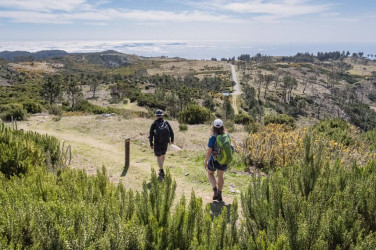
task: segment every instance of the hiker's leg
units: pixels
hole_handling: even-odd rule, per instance
[[[217,184],[216,181],[214,174],[215,172],[209,170],[207,171],[208,173],[208,177],[209,181],[213,188],[215,188]]]
[[[161,156],[162,160],[162,169],[164,164],[165,159],[165,155],[163,155]]]
[[[163,169],[163,160],[164,162],[163,156],[158,156],[157,159],[158,165],[160,169]]]
[[[221,191],[222,191],[224,184],[224,171],[220,170],[217,170],[218,186],[218,190]]]

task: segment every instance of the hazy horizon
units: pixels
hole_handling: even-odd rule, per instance
[[[376,50],[374,44],[361,43],[302,43],[300,44],[291,42],[291,43],[280,44],[266,43],[260,44],[242,41],[207,41],[169,40],[142,40],[126,41],[122,40],[114,41],[33,41],[11,42],[0,42],[0,51],[25,51],[34,52],[44,50],[63,50],[72,53],[99,52],[109,50],[114,50],[124,53],[147,57],[165,56],[172,57],[180,57],[190,59],[210,59],[214,57],[218,59],[224,57],[226,58],[243,54],[248,54],[253,55],[260,53],[264,55],[277,56],[289,56],[294,55],[299,52],[307,52],[315,54],[319,52],[339,51],[364,52],[365,56],[369,54],[376,54]]]

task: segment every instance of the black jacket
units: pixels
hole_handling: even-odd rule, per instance
[[[170,132],[170,136],[171,140],[170,140],[173,144],[174,140],[174,133],[172,128],[169,123],[162,118],[158,118],[160,119],[155,120],[151,126],[150,128],[149,137],[150,146],[153,146],[153,137],[154,139],[154,143],[158,143],[157,139],[155,135],[155,131],[159,123],[163,122],[167,122],[166,123],[168,127]]]

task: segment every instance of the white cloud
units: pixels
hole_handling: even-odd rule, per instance
[[[303,15],[323,13],[329,10],[334,4],[328,3],[314,3],[313,1],[305,0],[249,0],[245,1],[239,0],[213,0],[215,1],[199,2],[190,2],[191,5],[205,9],[209,8],[210,9],[220,11],[232,12],[240,14],[257,14],[262,15],[252,19],[260,21],[271,21],[282,18],[285,18]]]
[[[0,7],[25,11],[29,10],[33,10],[41,12],[54,10],[67,11],[72,11],[78,8],[90,8],[90,4],[87,4],[87,0],[0,0]]]
[[[61,24],[72,23],[78,21],[90,21],[92,22],[99,21],[102,25],[104,21],[122,20],[126,20],[142,22],[202,22],[235,23],[239,23],[244,22],[244,20],[225,15],[214,15],[210,13],[201,11],[183,11],[179,12],[161,11],[146,10],[108,9],[103,10],[70,12],[61,13],[30,11],[0,11],[0,17],[9,19],[14,22],[31,23],[63,23]]]

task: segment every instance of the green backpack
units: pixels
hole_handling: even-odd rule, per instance
[[[217,162],[222,165],[227,165],[231,163],[233,159],[233,149],[231,145],[231,142],[229,134],[225,133],[227,134],[221,134],[216,136],[215,149],[215,155],[214,157]]]

